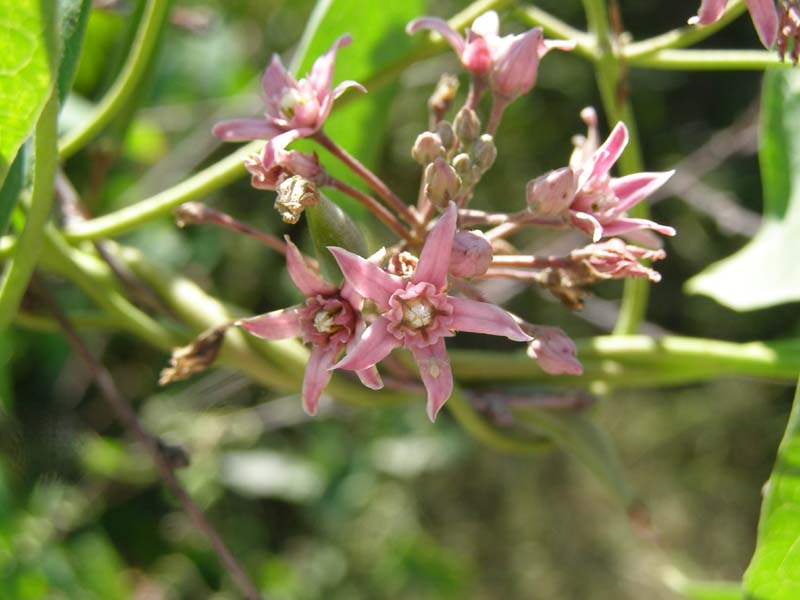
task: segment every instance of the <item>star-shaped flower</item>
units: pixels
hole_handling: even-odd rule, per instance
[[[325,281],[306,264],[299,250],[287,237],[287,270],[294,284],[307,298],[304,304],[241,320],[235,323],[251,333],[264,339],[275,340],[301,336],[306,344],[311,344],[311,352],[305,372],[302,391],[303,407],[309,415],[315,414],[322,391],[331,378],[330,368],[342,352],[356,343],[365,327],[361,314],[362,299],[348,283],[339,288]],[[383,385],[376,368],[371,365],[356,371],[363,384],[373,389],[380,389]]]
[[[226,141],[269,140],[262,154],[262,162],[267,168],[274,163],[276,154],[296,139],[310,136],[319,131],[331,111],[334,100],[351,86],[366,92],[362,85],[353,81],[344,81],[332,89],[333,71],[337,49],[350,44],[352,39],[348,34],[336,39],[330,50],[316,60],[308,77],[297,81],[284,67],[278,55],[274,55],[263,76],[262,83],[265,107],[265,119],[236,119],[218,123],[213,129],[213,134]]]
[[[453,380],[444,338],[453,336],[455,331],[463,331],[504,336],[515,341],[531,341],[531,337],[524,333],[509,313],[495,305],[449,295],[447,277],[457,218],[457,206],[451,201],[447,210],[430,232],[421,252],[416,269],[409,277],[399,277],[356,255],[338,247],[330,247],[348,283],[361,295],[376,304],[380,315],[366,330],[357,344],[348,349],[347,356],[333,367],[359,371],[374,366],[399,345],[412,351],[428,393],[427,413],[432,422],[452,392]]]

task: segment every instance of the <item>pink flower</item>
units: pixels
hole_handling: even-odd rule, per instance
[[[661,281],[661,275],[654,270],[640,263],[640,260],[656,261],[665,259],[666,255],[663,249],[651,250],[627,244],[618,237],[595,244],[592,244],[580,249],[570,252],[570,258],[583,264],[589,268],[595,276],[605,279],[646,278],[655,283]]]
[[[542,28],[538,27],[518,35],[499,36],[499,20],[496,11],[488,11],[476,19],[468,30],[466,39],[453,30],[446,21],[432,17],[422,17],[410,22],[405,30],[411,35],[422,29],[430,29],[438,32],[449,42],[465,67],[475,75],[480,77],[489,76],[490,85],[495,96],[507,104],[531,89],[536,82],[539,60],[551,49],[572,50],[576,44],[569,42],[544,40]]]
[[[588,136],[577,147],[570,160],[570,166],[577,180],[577,190],[569,208],[570,218],[574,226],[586,232],[596,242],[603,237],[625,235],[645,228],[669,236],[676,235],[674,228],[661,225],[649,220],[627,217],[627,211],[663,185],[675,171],[661,172],[644,172],[617,178],[610,177],[610,171],[626,147],[628,140],[628,131],[623,122],[617,123],[606,141],[598,148],[593,147],[598,139],[596,114],[593,109],[585,109],[580,114],[589,127]]]
[[[276,190],[279,184],[285,179],[293,175],[299,175],[318,184],[322,184],[325,177],[325,171],[320,165],[317,153],[310,154],[294,150],[287,151],[280,149],[273,153],[268,153],[266,145],[259,154],[255,154],[245,159],[244,166],[251,175],[251,185],[257,189]]]
[[[341,248],[330,248],[347,280],[357,292],[377,305],[380,315],[366,330],[360,340],[334,368],[361,370],[372,366],[383,359],[396,347],[403,346],[413,353],[428,393],[427,412],[432,421],[451,394],[453,382],[444,338],[453,336],[455,330],[504,336],[516,341],[530,341],[530,337],[523,332],[509,313],[495,305],[447,295],[447,274],[456,227],[457,211],[455,204],[450,202],[449,207],[428,235],[415,270],[410,277],[405,278],[390,274],[364,259]]]
[[[307,298],[304,304],[246,319],[239,320],[236,324],[257,336],[265,339],[276,340],[299,336],[312,347],[304,378],[302,391],[303,405],[306,412],[311,415],[315,414],[321,393],[331,377],[330,369],[343,350],[353,346],[360,337],[365,327],[360,315],[362,299],[346,282],[341,289],[324,281],[307,266],[299,250],[287,237],[287,270],[294,284]],[[380,389],[383,385],[376,368],[371,365],[356,371],[363,384],[373,389]]]
[[[348,34],[336,39],[330,50],[316,60],[308,77],[297,81],[286,70],[277,54],[272,59],[264,74],[262,81],[265,109],[265,119],[236,119],[218,123],[213,129],[213,134],[226,141],[241,141],[261,139],[269,141],[262,154],[262,162],[266,165],[272,164],[274,155],[294,140],[312,135],[319,131],[331,110],[334,100],[351,86],[366,92],[362,85],[352,81],[345,81],[332,89],[334,63],[337,50],[353,41]]]
[[[775,43],[778,32],[778,25],[779,17],[774,0],[745,0],[752,19],[762,43],[767,49],[771,49]],[[697,15],[689,19],[688,24],[707,25],[718,21],[724,13],[729,0],[703,0]]]

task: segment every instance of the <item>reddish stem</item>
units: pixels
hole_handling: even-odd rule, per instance
[[[375,216],[395,233],[407,242],[413,241],[413,236],[386,207],[380,204],[373,198],[348,184],[329,176],[326,181],[325,184],[338,190],[346,194],[359,202],[372,212]]]
[[[552,256],[548,257],[525,255],[495,255],[492,260],[492,267],[512,267],[535,268],[545,268],[550,267],[563,268],[567,268],[572,265],[572,261],[568,258]]]
[[[396,210],[401,217],[409,224],[413,225],[417,223],[417,219],[406,204],[376,175],[354,157],[338,145],[323,132],[319,131],[312,137],[353,171],[358,176],[385,202]]]

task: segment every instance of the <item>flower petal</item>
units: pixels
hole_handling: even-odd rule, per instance
[[[356,291],[363,297],[372,300],[377,303],[382,310],[389,310],[388,300],[392,293],[402,286],[402,279],[384,271],[376,265],[355,254],[341,248],[331,246],[327,249],[332,253],[345,277]]]
[[[337,51],[352,42],[352,38],[349,34],[345,34],[336,39],[330,49],[325,53],[316,59],[308,76],[308,80],[320,100],[325,96],[330,95],[332,85],[334,65]]]
[[[603,226],[603,236],[606,237],[624,235],[629,232],[642,229],[647,229],[655,231],[663,235],[672,237],[676,235],[676,230],[671,227],[662,225],[650,220],[637,218],[631,218],[628,217],[615,220]]]
[[[499,18],[497,12],[492,10],[482,14],[474,20],[471,26],[471,30],[477,34],[485,38],[495,37],[499,35]]]
[[[213,135],[225,141],[231,142],[255,140],[268,140],[281,133],[281,130],[268,122],[264,119],[232,119],[215,124],[211,131]]]
[[[460,58],[463,53],[465,48],[465,41],[463,37],[449,26],[447,22],[441,19],[433,17],[421,17],[410,22],[406,27],[406,33],[412,35],[422,29],[427,29],[435,31],[442,35],[455,51]]]
[[[597,242],[603,237],[604,231],[604,226],[592,215],[584,212],[576,211],[570,211],[570,220],[574,226],[584,232],[592,238],[593,242]]]
[[[351,80],[345,80],[340,83],[334,88],[332,93],[333,99],[336,99],[344,93],[348,88],[354,87],[360,91],[364,93],[368,93],[366,88],[361,84],[355,81]]]
[[[262,88],[268,115],[272,117],[278,117],[282,115],[281,110],[281,101],[288,90],[297,88],[297,82],[292,76],[284,67],[278,55],[274,53],[271,61],[264,73],[262,80]]]
[[[646,172],[638,173],[618,178],[612,179],[610,183],[612,190],[620,201],[613,211],[618,215],[626,211],[650,195],[662,186],[676,172],[673,170],[666,172]]]
[[[337,287],[324,281],[318,274],[309,268],[299,250],[289,237],[285,235],[285,240],[287,244],[286,262],[289,275],[295,285],[304,296],[329,295],[336,293],[338,289]]]
[[[728,0],[702,0],[701,6],[697,15],[689,19],[687,23],[694,25],[708,25],[720,19],[725,10]]]
[[[623,152],[628,142],[628,132],[627,128],[623,122],[618,122],[605,142],[593,153],[588,162],[583,168],[579,178],[579,189],[584,187],[587,181],[593,177],[607,174]]]
[[[429,346],[412,348],[413,355],[419,367],[419,371],[428,393],[427,404],[427,413],[431,421],[435,421],[437,414],[450,396],[453,388],[453,378],[444,339],[440,340]]]
[[[763,44],[767,49],[771,49],[775,43],[778,31],[778,13],[775,4],[773,0],[745,0],[747,5],[754,25]]]
[[[508,312],[496,305],[464,298],[450,297],[448,299],[453,308],[451,328],[460,331],[502,336],[515,341],[527,342],[533,339],[523,332],[519,326]]]
[[[446,287],[448,269],[456,227],[457,217],[457,209],[455,203],[450,201],[448,208],[429,233],[421,252],[418,264],[411,278],[412,283],[428,282],[433,284],[438,291]]]
[[[242,327],[252,334],[265,339],[272,340],[278,340],[297,336],[301,335],[301,330],[299,322],[299,307],[293,307],[275,311],[254,317],[236,321],[235,325]]]
[[[311,351],[304,375],[302,390],[303,407],[306,413],[313,416],[316,412],[322,391],[331,379],[332,373],[329,369],[341,347],[335,345],[325,349],[315,345]]]
[[[380,375],[376,367],[374,366],[356,372],[362,384],[371,389],[376,390],[382,389],[384,385]]]
[[[333,367],[334,370],[340,368],[350,370],[361,371],[373,366],[387,356],[396,346],[400,345],[400,341],[387,331],[388,322],[384,318],[380,318],[367,328],[357,344],[349,350],[346,356]]]

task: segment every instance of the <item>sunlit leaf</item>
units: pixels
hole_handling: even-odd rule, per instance
[[[793,600],[800,597],[800,388],[798,388],[785,432],[779,448],[775,466],[768,482],[761,510],[755,553],[744,577],[745,598],[749,600]]]
[[[800,300],[800,262],[796,259],[800,251],[800,237],[796,234],[800,228],[800,138],[797,134],[797,125],[800,121],[800,71],[795,70],[767,71],[764,81],[762,108],[760,163],[764,189],[764,220],[761,228],[752,241],[734,255],[712,265],[687,283],[687,292],[707,295],[724,305],[735,310],[752,310],[792,301]]]
[[[4,179],[21,146],[32,130],[55,82],[55,65],[57,61],[57,46],[54,33],[56,3],[37,0],[0,0],[0,107],[0,184]]]

